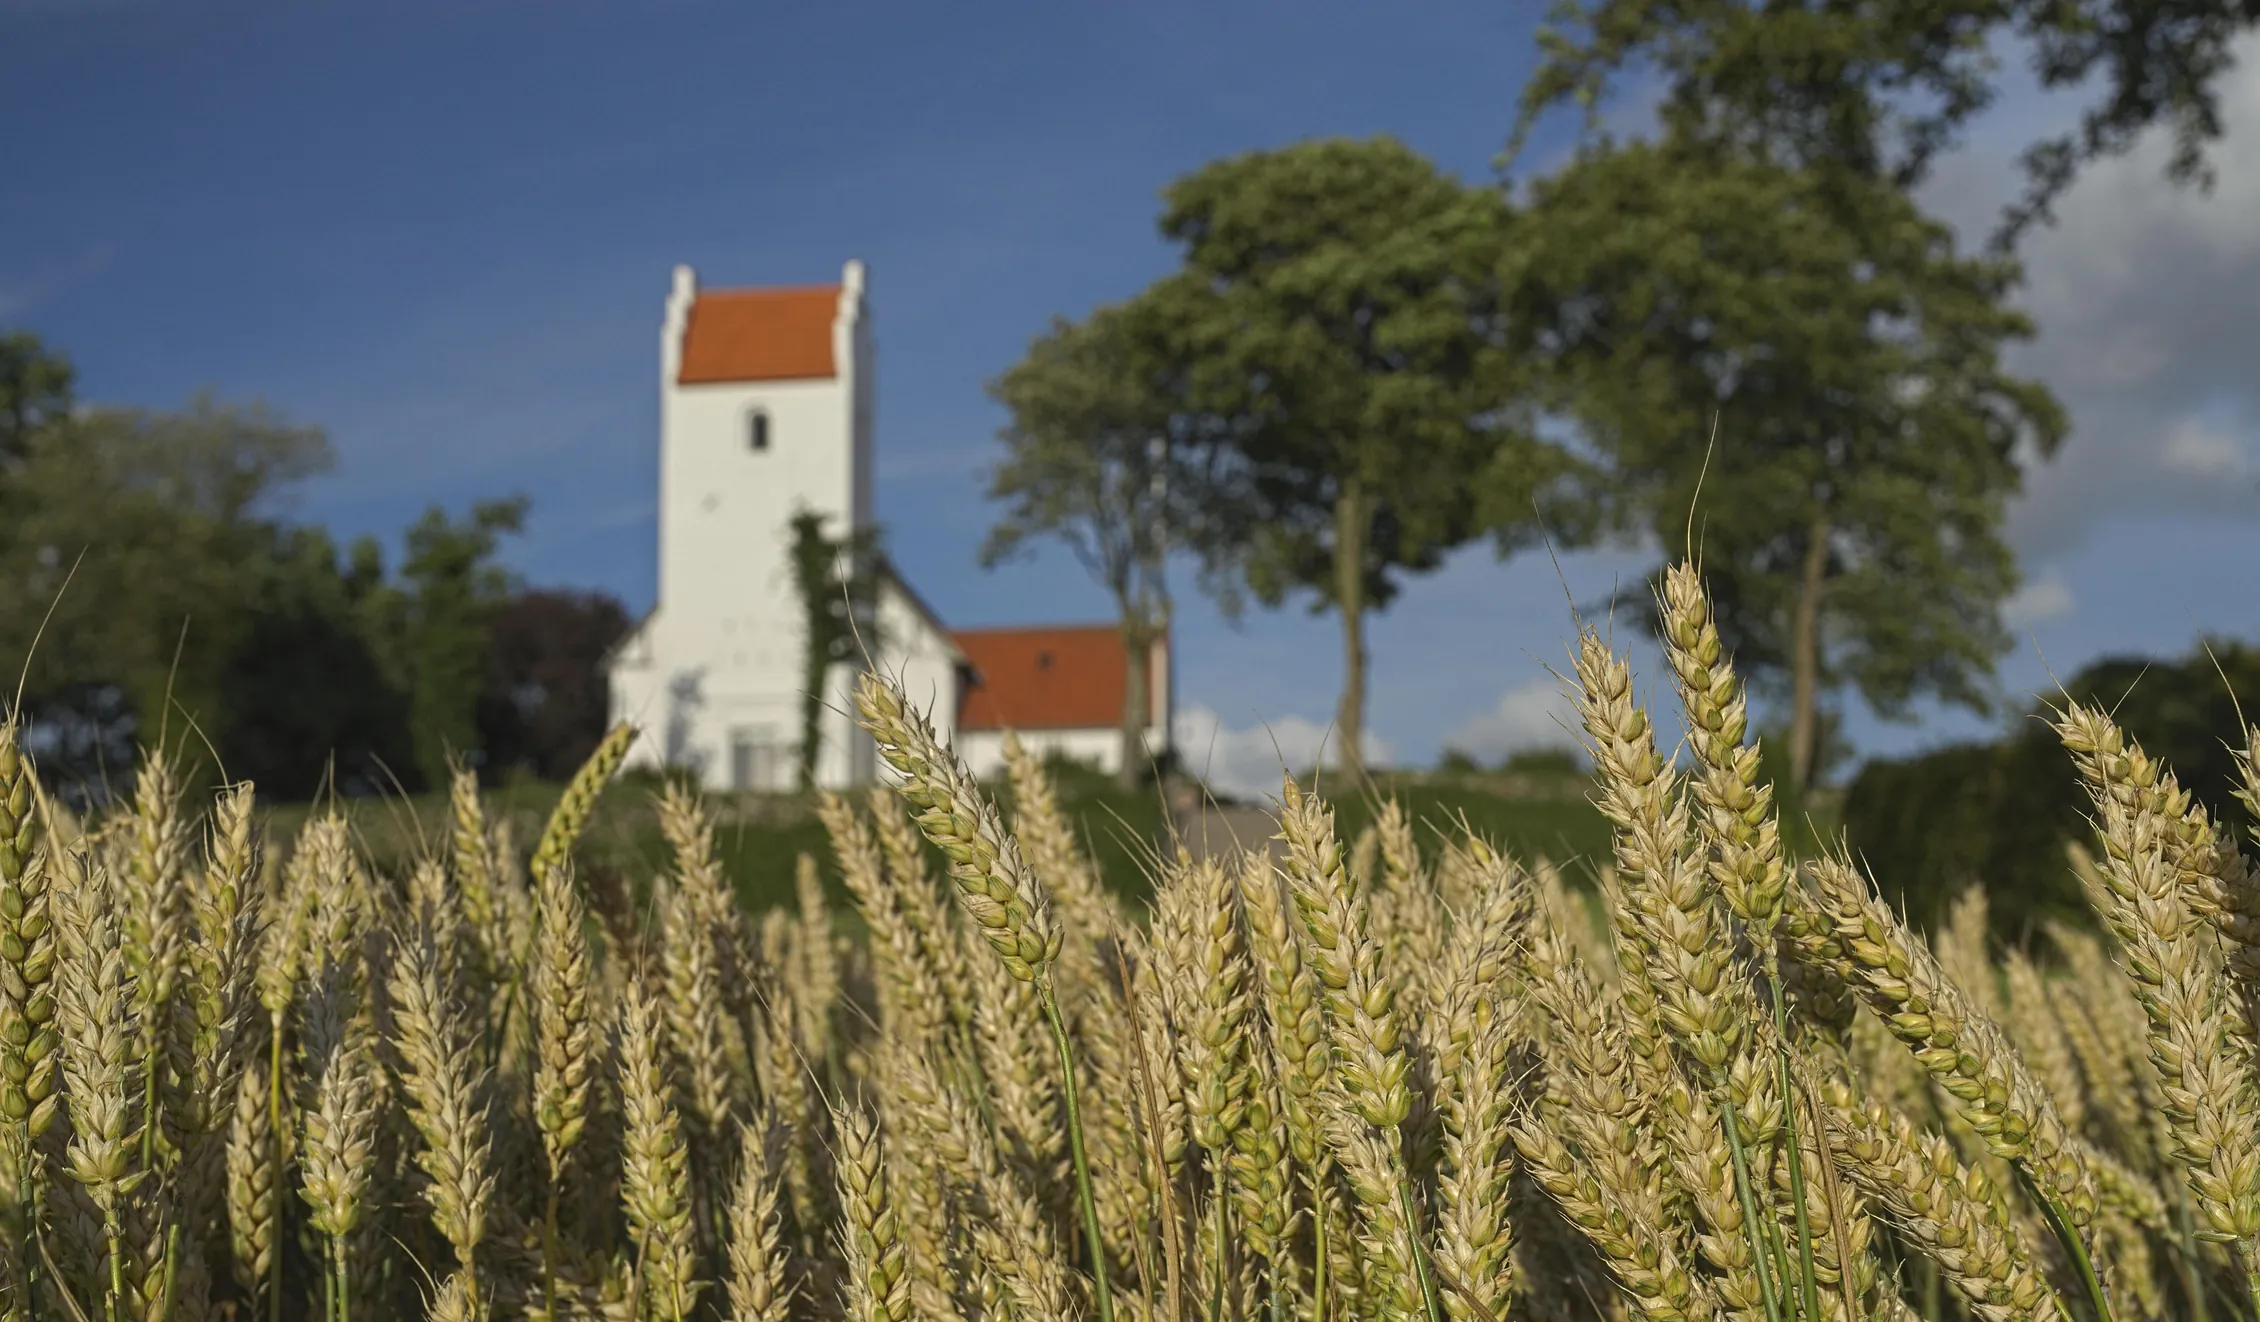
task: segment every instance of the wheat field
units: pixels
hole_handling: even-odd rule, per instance
[[[1997,955],[1976,890],[1929,939],[1910,930],[1842,853],[1786,858],[1737,681],[1693,571],[1669,573],[1658,605],[1683,739],[1663,748],[1624,660],[1587,628],[1568,667],[1614,855],[1578,877],[1394,810],[1347,843],[1318,795],[1283,782],[1276,842],[1225,859],[1159,855],[1150,913],[1107,892],[1032,757],[1012,749],[1010,823],[897,690],[867,675],[856,694],[893,786],[821,808],[864,938],[835,932],[813,859],[801,859],[798,910],[744,914],[722,878],[707,810],[678,788],[657,804],[673,858],[633,917],[591,908],[574,881],[573,844],[633,735],[612,732],[527,853],[489,821],[472,776],[456,777],[451,832],[396,875],[376,870],[337,816],[270,843],[248,784],[193,804],[164,755],[146,755],[130,804],[81,823],[45,799],[13,727],[0,727],[0,1289],[7,1321],[574,1318],[796,1322],[1500,1322],[1542,1320],[2252,1319],[2260,1287],[2260,876],[2223,829],[2102,713],[2066,704],[2057,727],[2091,794],[2096,843],[2073,856],[2099,920]],[[2259,730],[2241,761],[2260,799]]]

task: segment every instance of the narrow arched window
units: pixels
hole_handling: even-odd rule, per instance
[[[770,446],[770,420],[765,410],[755,409],[748,414],[748,428],[747,432],[749,449],[755,452],[766,452]]]

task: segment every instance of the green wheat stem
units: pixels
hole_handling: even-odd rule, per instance
[[[2035,1202],[2039,1205],[2053,1232],[2065,1251],[2084,1290],[2097,1322],[2115,1322],[2105,1289],[2088,1250],[2059,1200],[2048,1190],[2019,1162],[2015,1167],[2018,1176]],[[2256,1300],[2260,1300],[2260,1283],[2254,1286]]]
[[[1418,1217],[1411,1182],[1404,1163],[1401,1136],[1392,1146],[1397,1154],[1399,1196],[1411,1246],[1416,1281],[1422,1297],[1423,1307],[1429,1322],[1445,1322],[1422,1237],[1421,1223]],[[1397,1128],[1391,1127],[1392,1136],[1397,1137]]]
[[[1041,1004],[1052,1033],[1062,1069],[1064,1106],[1081,1216],[1091,1260],[1095,1322],[1115,1322],[1103,1240],[1086,1151],[1075,1068],[1069,1039],[1048,975],[1036,981]]]
[[[1321,1167],[1312,1173],[1311,1184],[1315,1256],[1313,1301],[1315,1322],[1327,1322],[1327,1301],[1329,1285],[1329,1221],[1327,1201],[1324,1195]]]
[[[1762,1302],[1768,1322],[1785,1322],[1773,1275],[1772,1251],[1759,1216],[1737,1110],[1723,1071],[1714,1071],[1714,1081],[1723,1128],[1728,1141],[1738,1197],[1753,1252],[1753,1265],[1757,1273]]]
[[[1214,1197],[1215,1215],[1214,1250],[1215,1264],[1210,1303],[1210,1322],[1222,1322],[1228,1257],[1227,1238],[1230,1208],[1228,1183],[1229,1171],[1219,1166]]]
[[[559,1192],[556,1181],[552,1178],[547,1195],[543,1234],[542,1264],[545,1318],[556,1319],[555,1261],[557,1249],[559,1201]]]
[[[19,1276],[24,1299],[20,1315],[28,1322],[38,1322],[37,1294],[39,1283],[37,1265],[40,1229],[40,1219],[36,1205],[36,1183],[34,1177],[35,1152],[29,1112],[17,1127],[17,1138],[19,1143],[17,1207],[24,1220],[23,1242],[25,1250]]]
[[[2186,1198],[2177,1187],[2173,1192],[2172,1220],[2175,1233],[2176,1254],[2181,1267],[2184,1291],[2187,1297],[2191,1322],[2210,1322],[2209,1307],[2201,1257],[2191,1226]]]
[[[344,1236],[333,1236],[332,1242],[336,1286],[337,1322],[350,1322],[350,1283]]]
[[[2254,1307],[2255,1316],[2260,1318],[2260,1241],[2248,1241],[2242,1246],[2245,1269],[2245,1276],[2248,1292]]]
[[[158,1315],[159,1322],[165,1322],[173,1316],[178,1266],[180,1254],[181,1226],[176,1220],[167,1230],[165,1256],[160,1288],[160,1307]]]
[[[269,1322],[281,1322],[283,1311],[283,1235],[285,1168],[285,1142],[283,1092],[283,1016],[279,1012],[271,1015],[269,1098],[273,1161],[270,1196],[275,1231],[269,1271]]]
[[[1785,992],[1769,945],[1766,972],[1772,993],[1778,1085],[1781,1093],[1786,1137],[1790,1154],[1789,1171],[1800,1272],[1800,1307],[1805,1318],[1820,1319],[1817,1276],[1812,1250],[1812,1238],[1798,1120],[1799,1107],[1793,1082],[1789,1052]]]
[[[105,1316],[112,1322],[116,1322],[120,1302],[124,1296],[124,1273],[122,1233],[113,1196],[105,1215],[105,1231],[110,1279],[105,1301]]]

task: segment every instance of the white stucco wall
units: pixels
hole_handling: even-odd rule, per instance
[[[1119,727],[1100,727],[1017,731],[1020,743],[1043,759],[1058,757],[1087,764],[1111,776],[1119,767],[1121,743]],[[978,778],[992,779],[1004,776],[1003,731],[978,730],[959,733],[955,745],[957,753]],[[1145,733],[1149,755],[1159,750],[1158,731],[1150,729]]]
[[[878,660],[880,672],[899,683],[909,702],[923,712],[945,742],[954,740],[962,655],[942,627],[908,591],[890,577],[883,585],[879,601],[879,626],[883,651]]]
[[[863,310],[863,268],[852,261],[845,269],[834,331],[835,377],[819,380],[678,384],[682,337],[698,290],[690,268],[678,268],[661,333],[658,609],[616,659],[612,681],[615,710],[651,732],[633,758],[640,764],[667,763],[696,768],[709,789],[785,789],[795,782],[801,727],[805,626],[789,563],[790,519],[803,505],[825,515],[834,533],[870,521],[871,338]],[[818,780],[837,787],[869,779],[869,757],[848,713],[852,670],[840,666],[827,682]],[[759,452],[751,446],[751,419],[757,409],[768,417],[768,446]]]

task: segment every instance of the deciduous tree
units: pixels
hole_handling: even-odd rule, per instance
[[[401,577],[405,591],[396,654],[406,675],[415,762],[426,786],[446,785],[449,756],[478,748],[477,704],[485,684],[490,623],[493,613],[515,590],[515,579],[494,560],[503,537],[521,531],[528,502],[517,498],[477,502],[460,522],[435,505],[408,531]]]
[[[0,334],[0,470],[22,461],[33,431],[67,415],[74,400],[75,371],[68,358],[47,348],[37,336],[21,331]]]
[[[608,728],[609,692],[604,661],[629,628],[625,609],[617,599],[603,592],[530,588],[516,593],[494,611],[488,623],[487,682],[480,706],[480,738],[490,770],[519,769],[555,783],[568,780],[592,752]]]
[[[2018,580],[1999,525],[2027,458],[2051,453],[2065,432],[2064,414],[2046,388],[2004,369],[2000,351],[2032,330],[2006,300],[2018,272],[2010,261],[1960,255],[1949,228],[1924,216],[1900,187],[1834,170],[1774,166],[1732,147],[1673,138],[1662,143],[1593,148],[1537,187],[1510,260],[1514,341],[1545,369],[1554,400],[1612,466],[1627,499],[1671,555],[1692,540],[1737,665],[1788,694],[1790,781],[1802,787],[1812,769],[1822,693],[1849,683],[1881,714],[1896,715],[1921,694],[1981,708],[1993,659],[2005,644],[1998,608]]]
[[[1170,627],[1172,601],[1167,572],[1172,543],[1197,554],[1213,546],[1222,492],[1218,487],[1219,453],[1204,416],[1189,406],[1187,368],[1175,358],[1153,299],[1100,308],[1079,324],[1058,320],[988,390],[1010,415],[998,437],[1005,453],[989,473],[989,497],[1006,507],[982,544],[980,559],[989,568],[1026,551],[1039,539],[1060,541],[1107,591],[1115,608],[1128,668],[1120,730],[1120,779],[1135,785],[1152,755],[1145,740],[1153,706],[1152,652]]]
[[[1405,575],[1434,569],[1448,552],[1490,529],[1506,550],[1532,535],[1532,495],[1555,492],[1576,465],[1516,418],[1511,364],[1503,357],[1497,278],[1509,211],[1497,190],[1464,185],[1397,141],[1316,140],[1214,162],[1169,187],[1161,231],[1182,247],[1183,269],[1148,294],[1166,310],[1196,408],[1213,419],[1232,456],[1223,478],[1241,513],[1238,544],[1217,548],[1253,595],[1269,606],[1302,592],[1341,618],[1345,670],[1336,732],[1344,767],[1359,768],[1365,722],[1368,613],[1386,607]]]
[[[1662,80],[1664,122],[1679,135],[1762,146],[1779,163],[1844,169],[1911,188],[2001,92],[2003,51],[2020,51],[2041,88],[2087,99],[2074,128],[2040,137],[2023,152],[2027,189],[2005,217],[2004,241],[2045,216],[2085,161],[2126,150],[2144,130],[2163,124],[2173,137],[2169,175],[2180,182],[2211,180],[2205,151],[2221,135],[2220,80],[2233,64],[2232,43],[2260,22],[2260,0],[1886,0],[1858,5],[1826,0],[1558,0],[1540,36],[1544,59],[1523,93],[1518,145],[1544,110],[1571,101],[1597,116],[1616,76],[1629,67]]]
[[[88,744],[95,753],[120,739],[154,740],[160,727],[185,735],[193,720],[204,734],[192,746],[225,742],[223,689],[261,592],[256,560],[275,536],[274,496],[328,464],[329,450],[320,432],[290,424],[262,409],[198,400],[182,411],[100,410],[73,417],[49,417],[26,433],[20,459],[0,475],[0,500],[10,511],[0,522],[0,648],[11,682],[24,665],[27,699],[36,723],[46,711],[61,728],[92,718],[115,733]]]

